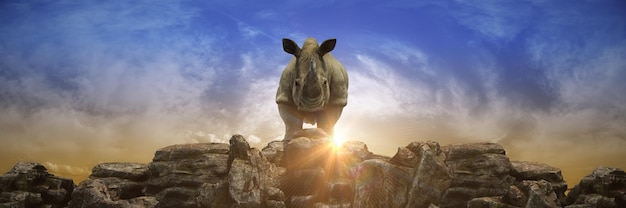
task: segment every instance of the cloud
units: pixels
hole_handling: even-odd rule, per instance
[[[69,177],[83,176],[91,173],[91,170],[83,167],[79,167],[65,164],[59,164],[51,162],[43,162],[45,163],[41,163],[46,167],[49,172],[58,176]],[[79,181],[74,181],[75,183]]]
[[[284,129],[274,99],[280,74],[292,56],[283,52],[278,38],[270,34],[284,34],[300,43],[310,34],[304,30],[288,28],[296,13],[273,13],[271,9],[234,16],[177,2],[161,2],[154,5],[128,5],[122,2],[93,3],[57,2],[43,12],[26,4],[1,7],[0,17],[5,23],[0,29],[0,68],[0,140],[2,164],[12,164],[18,160],[33,160],[47,163],[56,171],[80,171],[101,162],[118,161],[148,162],[156,149],[171,144],[205,142],[227,142],[233,134],[242,134],[257,148],[283,136]],[[564,11],[551,9],[527,11],[534,5],[545,6],[540,2],[503,2],[474,4],[438,3],[418,6],[446,8],[442,26],[422,25],[417,32],[403,26],[402,34],[347,25],[340,35],[344,37],[333,54],[347,68],[350,78],[349,101],[337,126],[347,139],[365,141],[374,153],[392,155],[398,147],[413,141],[430,139],[445,143],[489,141],[504,143],[512,158],[559,161],[564,164],[590,155],[577,154],[568,159],[560,155],[563,149],[581,151],[586,147],[606,150],[607,155],[620,156],[626,133],[621,127],[626,126],[626,99],[621,92],[626,91],[623,34],[611,34],[607,28],[624,26],[609,15],[587,21],[555,14]],[[333,34],[338,32],[315,28],[315,34]],[[589,26],[599,33],[580,30]],[[602,21],[611,27],[593,26]],[[460,33],[450,37],[449,31]]]
[[[476,32],[489,41],[496,41],[501,40],[505,42],[513,40],[519,33],[530,26],[534,13],[534,9],[532,3],[521,1],[503,1],[489,2],[485,1],[479,2],[473,2],[457,1],[452,7],[451,12],[454,17],[464,26]]]

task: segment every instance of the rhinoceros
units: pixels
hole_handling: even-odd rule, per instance
[[[335,124],[341,115],[344,107],[347,105],[348,85],[348,78],[347,73],[343,66],[330,53],[334,48],[336,44],[336,39],[329,39],[318,45],[317,41],[313,38],[307,38],[301,48],[292,40],[285,38],[282,41],[284,51],[294,56],[284,70],[281,76],[276,96],[276,100],[280,115],[285,125],[285,141],[291,139],[294,132],[303,128],[303,122],[315,125],[317,122],[317,127],[323,130],[329,135],[333,135]]]

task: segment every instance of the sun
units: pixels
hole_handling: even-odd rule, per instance
[[[335,131],[333,137],[332,136],[333,142],[335,147],[338,148],[342,147],[342,146],[345,141],[345,135],[340,131]]]

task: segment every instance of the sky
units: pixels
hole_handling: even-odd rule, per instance
[[[496,142],[504,145],[510,160],[539,161],[560,168],[571,187],[598,166],[626,167],[626,42],[626,2],[619,0],[566,0],[464,1],[460,0],[322,1],[145,1],[97,0],[9,1],[0,2],[0,172],[7,172],[18,160],[43,163],[52,173],[82,181],[94,165],[105,162],[150,162],[156,149],[174,144],[208,142],[226,142],[234,134],[242,134],[255,148],[262,148],[270,141],[282,139],[285,130],[274,100],[281,72],[293,56],[282,51],[281,38],[289,38],[301,45],[308,36],[321,41],[335,37],[338,43],[332,53],[346,68],[350,81],[348,103],[335,128],[338,135],[348,140],[364,141],[375,154],[391,156],[400,148],[414,141],[434,140],[443,145],[476,142]]]

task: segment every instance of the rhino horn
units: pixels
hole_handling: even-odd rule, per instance
[[[317,69],[316,62],[313,60],[311,60],[310,68],[311,68],[309,72],[310,73],[314,75],[318,73],[316,71]]]

